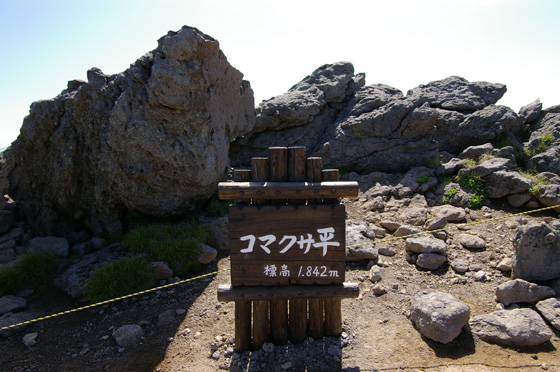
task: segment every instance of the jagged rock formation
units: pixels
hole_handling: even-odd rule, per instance
[[[96,67],[88,71],[88,82],[73,81],[55,98],[33,103],[17,140],[2,156],[0,190],[22,204],[27,220],[33,225],[33,233],[62,235],[73,230],[75,225],[86,225],[96,234],[120,232],[125,221],[144,215],[161,217],[184,213],[198,201],[207,199],[216,191],[218,181],[227,173],[229,142],[251,130],[254,125],[254,105],[253,92],[241,73],[230,65],[214,39],[193,28],[184,27],[178,32],[171,32],[159,40],[157,48],[137,60],[124,73],[108,76]]]
[[[252,133],[238,139],[231,147],[230,155],[234,165],[246,164],[251,157],[263,155],[268,147],[280,145],[304,145],[312,155],[322,156],[326,166],[349,169],[360,172],[369,171],[402,171],[438,160],[438,151],[459,152],[469,146],[482,144],[499,138],[512,130],[518,130],[522,124],[517,114],[507,107],[494,105],[506,91],[505,85],[482,82],[471,83],[460,77],[454,76],[411,89],[405,97],[401,91],[383,84],[365,85],[365,75],[354,73],[352,63],[340,62],[322,66],[282,95],[263,102],[257,108],[256,124]]]

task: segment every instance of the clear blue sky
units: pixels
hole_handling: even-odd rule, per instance
[[[322,64],[345,60],[352,62],[357,72],[365,72],[367,84],[384,83],[406,91],[419,85],[454,75],[462,76],[471,81],[487,81],[507,84],[508,91],[500,103],[516,110],[540,97],[545,107],[560,104],[560,21],[560,0],[387,0],[375,1],[287,0],[279,1],[185,0],[131,1],[109,0],[0,0],[0,37],[2,54],[0,60],[0,148],[9,145],[17,136],[24,117],[33,101],[52,98],[65,88],[68,80],[86,78],[86,70],[95,66],[107,73],[121,72],[139,57],[156,47],[158,38],[185,25],[196,27],[218,40],[230,63],[244,74],[254,90],[256,103],[282,93]]]

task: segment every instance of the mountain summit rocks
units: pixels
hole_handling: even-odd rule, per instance
[[[105,75],[98,67],[87,71],[88,82],[70,81],[67,88],[54,98],[33,103],[29,114],[24,120],[19,137],[3,155],[0,175],[2,192],[22,203],[26,218],[32,225],[34,234],[42,235],[51,234],[62,235],[72,230],[75,224],[88,226],[95,235],[121,232],[125,223],[143,215],[162,217],[187,213],[197,201],[207,200],[216,190],[217,183],[227,174],[229,142],[253,129],[255,116],[253,92],[241,73],[230,65],[219,47],[218,41],[194,28],[183,27],[179,32],[170,32],[158,41],[158,47],[140,58],[125,71],[115,75]]]

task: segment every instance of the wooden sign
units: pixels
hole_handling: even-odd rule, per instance
[[[241,286],[307,284],[322,284],[343,283],[345,278],[345,207],[341,204],[326,204],[322,205],[274,205],[252,206],[232,205],[229,209],[230,253],[231,263],[231,281],[233,286]]]

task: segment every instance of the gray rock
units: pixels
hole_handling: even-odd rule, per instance
[[[107,249],[85,255],[81,260],[80,260],[66,269],[66,270],[62,275],[55,279],[55,284],[73,298],[78,298],[82,296],[88,278],[89,278],[91,271],[106,264],[111,260],[117,258],[117,254]]]
[[[216,249],[205,244],[200,244],[201,249],[201,253],[197,258],[198,262],[205,265],[210,263],[216,259],[217,255],[217,251]]]
[[[217,249],[221,251],[229,251],[229,231],[228,220],[227,215],[223,217],[209,220],[203,222],[208,228],[209,232],[208,245]]]
[[[519,173],[514,171],[502,170],[493,173],[484,179],[484,189],[489,198],[499,198],[514,194],[522,193],[528,191],[532,185],[532,181]]]
[[[464,258],[456,258],[451,261],[450,265],[456,272],[461,273],[469,272],[470,262],[468,259]]]
[[[538,172],[550,172],[560,175],[560,159],[558,155],[560,152],[560,136],[558,136],[560,129],[560,112],[553,107],[545,110],[540,114],[538,119],[531,125],[531,135],[529,139],[524,145],[526,152],[536,154],[526,161],[526,166],[531,169],[535,169]]]
[[[538,99],[522,107],[521,107],[518,114],[523,123],[529,123],[533,122],[538,119],[541,113],[542,109],[542,104],[539,99]]]
[[[508,203],[513,207],[517,208],[522,206],[531,200],[531,195],[527,193],[518,193],[520,194],[516,194],[508,195],[507,198]]]
[[[1,316],[0,317],[0,328],[8,327],[14,325],[24,322],[28,321],[34,318],[34,314],[27,312],[20,312],[16,313],[7,313]],[[16,327],[10,328],[5,329],[0,331],[0,336],[8,337],[18,332],[27,328],[30,324],[24,324]]]
[[[426,290],[414,296],[411,301],[410,318],[422,335],[432,340],[446,344],[451,342],[460,334],[462,329],[468,323],[470,315],[470,310],[469,306],[450,295],[445,293],[433,290]]]
[[[444,216],[437,216],[439,217],[434,217],[427,220],[424,226],[426,230],[430,231],[442,229],[446,227],[448,223],[447,218]]]
[[[486,247],[486,241],[480,237],[475,235],[465,233],[461,233],[456,235],[454,240],[455,240],[459,243],[464,247],[467,248],[477,249],[481,249]]]
[[[413,226],[405,225],[400,225],[396,231],[394,232],[394,236],[397,237],[402,237],[410,235],[419,234],[417,233],[423,232],[418,228]]]
[[[412,251],[418,253],[435,253],[443,255],[447,255],[447,244],[441,240],[434,237],[430,235],[423,235],[419,236],[413,237],[405,239],[405,249],[408,251]]]
[[[404,224],[416,226],[421,226],[425,224],[427,218],[428,212],[428,208],[424,207],[418,207],[411,206],[401,209],[398,214],[398,218],[403,221]]]
[[[560,184],[549,184],[547,185],[542,185],[539,192],[536,196],[539,202],[545,206],[554,206],[560,204]],[[560,208],[555,208],[555,212],[560,212]]]
[[[177,32],[171,32],[159,39],[157,48],[141,57],[124,72],[116,75],[106,75],[96,67],[88,71],[88,83],[71,85],[55,98],[32,103],[29,115],[25,119],[18,138],[5,154],[7,166],[2,168],[0,179],[5,179],[0,188],[24,206],[36,235],[64,235],[87,224],[98,235],[122,232],[122,219],[130,221],[143,215],[162,217],[188,213],[196,203],[213,195],[229,164],[228,153],[230,141],[249,132],[254,126],[254,102],[252,90],[239,71],[230,65],[219,47],[218,41],[194,28],[184,27]],[[83,217],[77,221],[74,216]]]
[[[371,287],[371,292],[376,296],[381,296],[387,293],[388,291],[386,287],[384,285],[377,283]]]
[[[68,242],[65,238],[53,237],[37,237],[30,240],[29,243],[28,252],[35,252],[39,251],[51,253],[59,257],[69,257],[69,246]]]
[[[537,302],[536,307],[540,313],[555,329],[560,331],[560,301],[556,298],[550,298],[545,300]]]
[[[416,265],[422,268],[429,270],[436,270],[442,266],[447,261],[447,257],[439,254],[431,253],[420,253],[416,261]]]
[[[560,278],[552,280],[549,284],[549,286],[554,290],[556,294],[556,298],[559,298],[560,300]]]
[[[492,144],[490,143],[485,143],[485,144],[474,146],[469,146],[458,155],[459,160],[460,159],[469,159],[478,160],[482,155],[486,154],[490,154],[494,148]]]
[[[515,250],[513,258],[513,264],[512,277],[524,279],[530,281],[543,281],[560,278],[560,221],[556,220],[548,224],[542,223],[529,224],[518,227],[515,232],[513,243]]]
[[[457,158],[452,158],[447,162],[439,166],[436,171],[436,175],[439,176],[447,176],[457,174],[458,171],[462,168],[463,168],[463,159]]]
[[[402,224],[398,222],[390,220],[381,220],[379,223],[382,227],[392,232],[395,232]]]
[[[118,345],[124,348],[133,346],[137,344],[141,339],[144,333],[143,329],[139,326],[135,324],[125,325],[120,327],[113,332],[112,335]]]
[[[103,247],[105,243],[105,239],[99,237],[95,237],[91,239],[90,243],[93,250],[101,250]]]
[[[3,315],[9,312],[16,312],[27,309],[27,299],[11,295],[7,295],[0,298],[0,315]]]
[[[0,236],[0,244],[4,243],[10,240],[15,240],[16,244],[20,244],[22,240],[24,235],[24,231],[23,229],[18,227],[11,230],[7,233]]]
[[[539,301],[554,296],[555,292],[552,288],[531,283],[521,279],[516,279],[500,284],[496,290],[496,295],[497,301],[507,306],[514,303],[527,303],[534,304]]]
[[[374,247],[373,239],[375,238],[375,234],[371,230],[368,223],[358,223],[350,221],[347,221],[346,228],[346,260],[349,261],[372,260],[377,260],[378,256],[378,252]]]
[[[370,268],[369,273],[369,280],[373,283],[375,283],[381,280],[383,276],[383,269],[380,267],[376,265],[374,265]]]
[[[15,219],[14,215],[11,211],[7,210],[0,210],[0,234],[3,234],[9,231],[13,224]]]
[[[38,336],[38,333],[36,332],[33,333],[25,334],[22,341],[25,346],[30,347],[35,346],[36,344],[36,340]]]
[[[378,253],[379,255],[388,256],[392,256],[396,255],[397,252],[393,249],[389,247],[379,247],[378,249]]]
[[[169,266],[167,262],[163,261],[155,261],[149,263],[148,267],[154,271],[155,279],[158,280],[165,280],[172,276],[173,275],[173,271]]]
[[[464,221],[466,217],[466,213],[463,208],[457,207],[450,205],[442,205],[431,208],[430,212],[433,216],[440,217],[445,217],[448,222],[459,222]]]
[[[505,257],[497,264],[496,268],[501,271],[511,271],[513,267],[513,260],[509,257]]]
[[[176,314],[174,310],[166,310],[166,311],[158,315],[158,326],[161,326],[173,323],[175,320],[175,314]]]
[[[434,176],[435,174],[434,170],[426,167],[418,167],[412,169],[405,174],[400,181],[395,187],[393,191],[393,194],[398,197],[401,198],[411,195],[418,191],[422,193],[421,189],[425,192],[429,188],[437,184],[437,180]],[[424,182],[419,182],[423,177],[428,178],[428,180]]]
[[[11,240],[4,243],[0,244],[0,264],[3,264],[8,263],[13,261],[17,258],[16,251],[15,252],[16,245],[14,240]]]
[[[515,348],[527,347],[539,345],[549,341],[552,336],[552,332],[538,313],[533,310],[524,307],[523,309],[503,310],[488,314],[473,317],[469,322],[471,330],[474,335],[487,342],[495,343],[503,346]]]
[[[503,158],[492,158],[482,162],[482,163],[478,164],[473,168],[471,172],[480,177],[483,178],[495,172],[508,169],[514,166],[515,164],[514,160]]]

